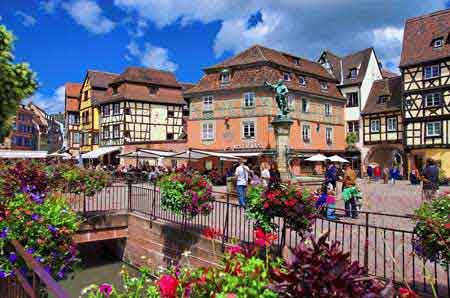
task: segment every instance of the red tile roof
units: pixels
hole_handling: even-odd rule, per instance
[[[115,79],[111,82],[115,84],[123,82],[128,82],[149,84],[169,86],[172,87],[182,87],[178,83],[173,73],[171,72],[150,68],[138,67],[128,67],[124,72],[115,78]]]
[[[381,69],[383,79],[384,78],[393,78],[399,76],[399,74],[392,72],[386,69]]]
[[[405,67],[411,65],[419,64],[428,61],[438,60],[443,58],[450,57],[450,8],[419,17],[410,19],[406,21],[404,32],[402,53],[401,56],[400,67]],[[443,45],[439,48],[435,48],[431,45],[436,38],[443,38]]]
[[[90,84],[92,87],[96,88],[107,89],[110,82],[112,82],[118,75],[114,73],[100,71],[92,70],[88,70],[87,77],[89,78]]]
[[[308,60],[295,55],[264,47],[260,45],[255,45],[220,63],[205,69],[206,72],[214,71],[220,69],[241,65],[263,63],[271,63],[288,68],[295,71],[306,73],[322,77],[325,79],[334,80],[334,79],[319,63]],[[295,64],[296,60],[300,63]]]
[[[82,84],[78,83],[66,83],[65,86],[66,93],[65,93],[67,97],[73,97],[78,98],[80,97],[80,93],[82,86]]]
[[[362,112],[363,115],[386,112],[401,111],[402,95],[401,91],[402,89],[402,85],[401,76],[395,76],[397,77],[390,78],[374,81],[371,89],[365,106]],[[377,101],[380,96],[389,96],[389,100],[383,104],[378,104]]]
[[[82,84],[76,83],[66,83],[65,86],[65,108],[66,112],[75,112],[79,111],[80,99],[80,93],[82,86]]]

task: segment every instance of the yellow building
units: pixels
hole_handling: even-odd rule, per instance
[[[108,88],[108,84],[118,75],[111,73],[89,70],[82,85],[81,90],[80,113],[80,125],[79,127],[81,139],[80,152],[85,153],[97,149],[99,146],[99,129],[100,125],[99,110],[99,102],[103,99]]]
[[[427,158],[434,158],[450,178],[450,48],[449,39],[450,9],[447,9],[423,16],[407,20],[404,32],[404,39],[400,66],[403,78],[403,110],[405,133],[404,144],[408,154],[410,168],[422,169]]]

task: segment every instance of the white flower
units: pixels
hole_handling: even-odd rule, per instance
[[[183,252],[182,255],[184,257],[189,258],[187,257],[191,256],[191,251],[187,250]]]

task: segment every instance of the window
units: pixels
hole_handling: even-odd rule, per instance
[[[293,62],[295,65],[299,65],[300,64],[300,60],[298,58],[294,58],[293,61]]]
[[[380,120],[378,119],[372,119],[370,122],[370,130],[373,134],[374,133],[380,132]]]
[[[387,118],[387,131],[389,132],[396,131],[397,129],[397,118],[395,117],[390,117],[392,118]]]
[[[175,114],[175,112],[173,111],[168,111],[167,114],[167,116],[173,118]]]
[[[166,136],[166,140],[174,140],[174,133],[167,133]]]
[[[440,75],[440,68],[438,64],[434,65],[432,65],[424,67],[424,77],[425,79],[429,79],[437,77],[441,76]]]
[[[443,38],[436,38],[438,39],[434,39],[433,42],[433,48],[439,48],[443,46]]]
[[[359,121],[348,121],[347,124],[347,132],[349,133],[353,133],[357,135],[357,136],[359,140]]]
[[[311,139],[311,129],[309,125],[303,125],[302,128],[302,138],[304,143],[309,143]]]
[[[149,94],[153,95],[157,94],[159,88],[154,86],[149,86],[151,87],[148,87]]]
[[[331,104],[327,103],[324,104],[325,116],[331,116],[331,113],[332,109]]]
[[[80,133],[78,132],[74,132],[73,135],[73,143],[75,144],[79,144],[80,142]]]
[[[89,111],[86,111],[82,113],[82,118],[83,124],[89,124],[90,122],[89,115]]]
[[[202,140],[214,140],[214,123],[210,122],[208,122],[202,124],[201,137]]]
[[[253,92],[246,92],[248,93],[244,93],[244,107],[254,107],[255,105],[255,93]]]
[[[329,127],[326,127],[325,132],[326,143],[329,145],[331,145],[333,142],[333,129]]]
[[[92,137],[93,141],[94,146],[95,145],[98,145],[99,143],[99,137],[98,133],[93,133]]]
[[[109,139],[110,137],[110,130],[109,126],[104,126],[103,129],[103,139]]]
[[[79,114],[69,114],[69,124],[72,125],[78,125],[79,123]]]
[[[120,136],[120,126],[119,124],[115,124],[114,126],[113,124],[113,138],[119,138]]]
[[[387,102],[389,98],[390,97],[386,95],[382,95],[378,97],[377,100],[377,104],[383,104]]]
[[[320,89],[323,91],[327,91],[328,89],[328,83],[324,81],[320,81]]]
[[[255,125],[254,121],[243,121],[242,127],[243,131],[243,138],[248,139],[256,138],[255,137]]]
[[[82,136],[82,145],[89,145],[89,134],[87,133],[83,133]]]
[[[112,89],[112,95],[114,95],[118,94],[118,87],[117,86],[113,86]]]
[[[357,68],[351,68],[350,71],[349,77],[352,79],[356,79],[358,74],[358,72]]]
[[[104,105],[106,106],[102,106],[102,113],[104,117],[106,117],[110,115],[109,105]]]
[[[131,115],[131,108],[129,107],[124,107],[124,114],[127,115]]]
[[[430,94],[426,94],[425,97],[425,106],[428,107],[436,107],[441,105],[441,94],[439,93],[432,93]]]
[[[203,99],[203,110],[206,111],[211,111],[213,110],[213,106],[214,98],[213,96],[204,96]]]
[[[302,112],[304,113],[308,113],[309,111],[309,101],[306,99],[302,99]]]
[[[116,115],[120,114],[120,103],[114,103],[113,106],[113,115]]]
[[[412,105],[412,100],[410,99],[406,99],[405,102],[405,108],[410,108]]]
[[[283,75],[283,80],[286,81],[290,81],[291,79],[290,73],[284,72]]]
[[[288,94],[287,98],[288,106],[290,111],[295,111],[295,96],[292,94]]]
[[[84,91],[84,100],[87,100],[88,98],[88,90]]]
[[[306,84],[306,80],[304,76],[299,76],[298,79],[300,85],[305,86]]]
[[[356,92],[346,93],[347,99],[347,107],[357,107],[359,106],[358,93]]]
[[[426,124],[426,136],[429,137],[437,137],[441,136],[441,122],[429,122],[427,123]]]
[[[230,82],[230,73],[227,71],[221,73],[220,78],[222,84],[226,84]]]

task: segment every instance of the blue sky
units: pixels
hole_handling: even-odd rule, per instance
[[[154,67],[174,71],[179,81],[196,82],[202,77],[202,68],[216,63],[256,43],[294,53],[303,57],[316,60],[323,49],[328,49],[342,56],[372,45],[385,66],[395,71],[399,60],[404,21],[408,18],[430,12],[450,6],[450,0],[424,1],[420,0],[227,0],[5,0],[0,0],[0,22],[16,34],[15,55],[18,62],[27,61],[38,75],[40,87],[32,100],[51,112],[63,110],[64,82],[82,82],[87,69],[94,69],[120,73],[129,65]]]

